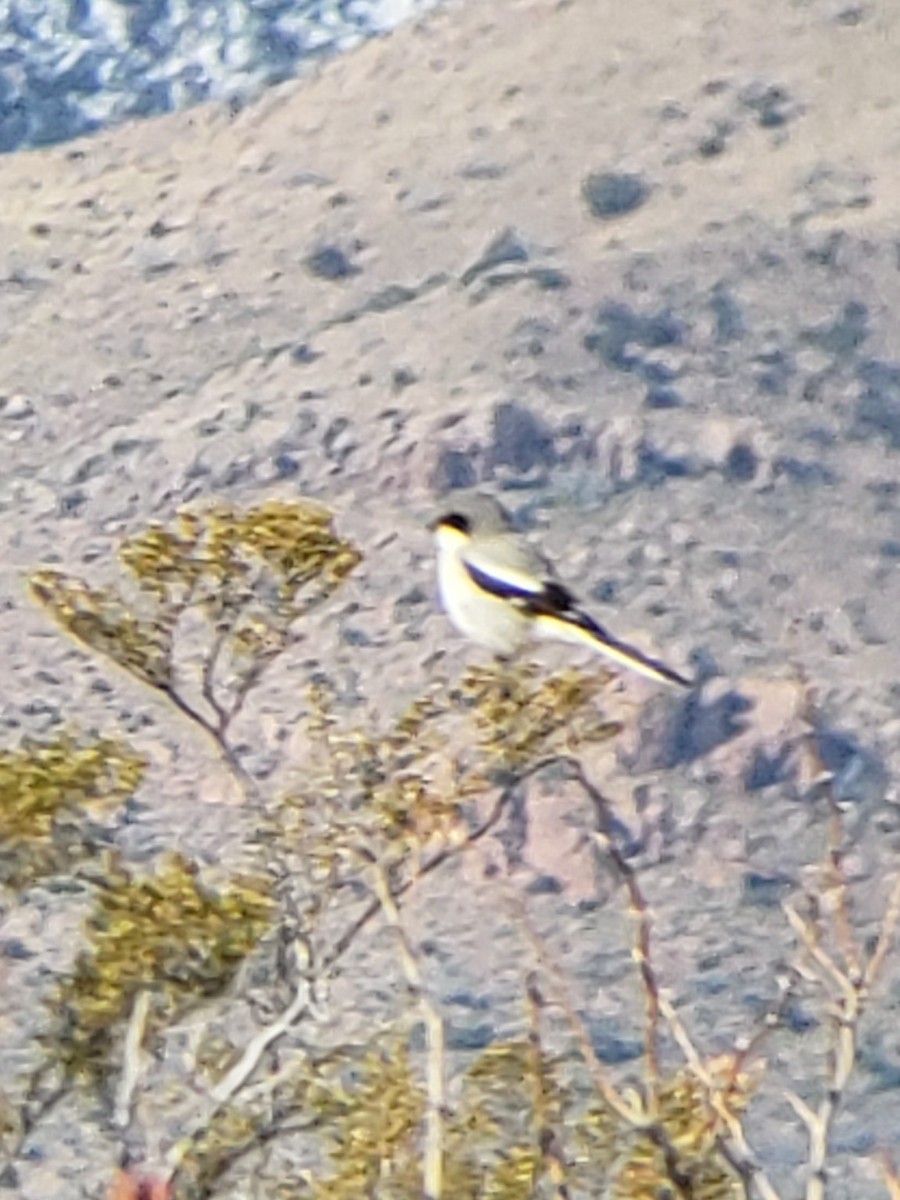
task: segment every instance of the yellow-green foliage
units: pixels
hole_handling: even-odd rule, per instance
[[[526,663],[513,668],[492,667],[470,670],[461,683],[462,697],[474,707],[477,741],[493,766],[506,773],[525,771],[547,755],[572,753],[585,743],[606,740],[620,731],[620,725],[605,719],[595,701],[611,677],[605,672],[588,673],[572,669],[548,676],[536,665]]]
[[[478,1057],[463,1076],[452,1112],[445,1113],[443,1147],[444,1194],[454,1200],[523,1200],[560,1195],[554,1187],[562,1181],[573,1197],[648,1200],[675,1193],[662,1151],[648,1133],[634,1129],[594,1097],[582,1065],[570,1058],[551,1056],[526,1039],[495,1043]],[[427,1102],[402,1038],[383,1036],[377,1049],[334,1056],[328,1067],[305,1074],[296,1109],[317,1141],[322,1136],[331,1158],[331,1169],[304,1173],[304,1179],[289,1182],[277,1195],[309,1195],[318,1200],[357,1200],[362,1195],[384,1200],[420,1200],[422,1194],[423,1120]],[[715,1146],[715,1135],[721,1128],[698,1082],[685,1070],[661,1080],[658,1092],[658,1121],[679,1176],[697,1200],[736,1200],[742,1194],[739,1184]],[[752,1085],[740,1076],[728,1088],[729,1105],[736,1115],[745,1108]],[[247,1118],[231,1117],[235,1146],[248,1138]]]
[[[394,864],[433,838],[451,838],[463,828],[458,788],[448,787],[450,780],[435,778],[436,762],[444,733],[440,720],[445,710],[434,700],[423,697],[382,733],[360,728],[340,731],[331,693],[323,683],[309,689],[309,729],[313,744],[311,755],[305,760],[303,787],[288,803],[298,812],[304,855],[321,880],[330,879],[341,861],[358,863],[360,852],[386,865]]]
[[[553,754],[567,754],[582,745],[611,738],[620,727],[604,718],[596,700],[609,676],[570,671],[542,678],[533,664],[514,667],[492,667],[468,671],[457,691],[425,694],[381,733],[359,728],[341,732],[329,690],[319,683],[310,690],[309,727],[314,753],[304,761],[305,784],[302,792],[292,798],[293,806],[301,811],[305,853],[328,874],[339,860],[364,855],[387,866],[430,844],[463,843],[467,833],[462,802],[486,792],[496,782],[507,784]]]
[[[588,1187],[597,1181],[597,1167],[592,1164],[593,1150],[592,1143],[598,1131],[604,1147],[604,1178],[608,1181],[602,1193],[612,1200],[655,1200],[657,1196],[672,1194],[672,1164],[679,1175],[689,1181],[689,1195],[696,1200],[737,1200],[745,1195],[743,1186],[718,1149],[716,1138],[725,1132],[722,1122],[708,1101],[703,1085],[686,1068],[663,1079],[658,1086],[658,1119],[667,1141],[666,1150],[646,1132],[634,1130],[617,1117],[613,1122],[615,1152],[608,1157],[610,1145],[610,1114],[603,1107],[595,1107],[588,1122],[579,1131],[582,1148],[587,1148],[576,1175]],[[735,1116],[744,1111],[756,1082],[745,1075],[736,1075],[719,1094]],[[667,1162],[667,1153],[675,1158]]]
[[[198,512],[182,511],[169,526],[156,523],[121,544],[118,558],[137,584],[128,596],[111,587],[96,587],[60,571],[38,570],[29,577],[33,594],[67,632],[147,684],[169,694],[173,691],[173,650],[179,621],[188,611],[207,620],[213,641],[208,653],[205,698],[214,706],[220,727],[232,714],[230,708],[288,643],[292,624],[333,593],[360,560],[359,551],[334,533],[330,512],[311,502],[286,503],[270,501],[242,513],[221,504]],[[220,708],[212,688],[225,682],[232,702]],[[227,680],[213,678],[218,667],[227,668]]]
[[[79,958],[72,976],[61,985],[53,1002],[61,1023],[53,1038],[71,1074],[102,1076],[109,1068],[108,1055],[120,1021],[129,1014],[136,994],[144,988],[153,992],[153,1024],[159,1024],[199,997],[218,994],[272,922],[272,904],[265,885],[255,881],[235,882],[217,892],[203,885],[193,864],[177,855],[167,859],[153,876],[136,877],[109,856],[104,886],[98,890],[95,908],[88,922],[89,947]]]
[[[107,806],[123,801],[139,786],[146,763],[125,744],[112,738],[91,738],[64,733],[48,741],[25,740],[18,749],[0,752],[0,881],[15,888],[27,887],[43,876],[69,869],[90,850],[85,827],[88,816]]]
[[[419,1135],[424,1108],[423,1097],[413,1078],[404,1044],[398,1039],[385,1039],[380,1049],[368,1052],[360,1063],[347,1070],[348,1079],[331,1078],[310,1097],[310,1107],[322,1122],[322,1130],[335,1167],[333,1173],[312,1180],[310,1194],[318,1200],[358,1200],[360,1196],[422,1197],[421,1149]]]

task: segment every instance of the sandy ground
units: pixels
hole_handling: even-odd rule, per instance
[[[898,852],[900,461],[900,12],[885,4],[739,5],[698,0],[490,5],[471,0],[329,64],[316,78],[278,88],[238,115],[213,107],[122,128],[89,141],[0,159],[0,654],[6,739],[51,729],[75,711],[88,726],[129,732],[154,761],[139,818],[123,826],[121,844],[138,859],[174,843],[213,860],[227,858],[241,814],[200,743],[139,689],[67,645],[26,597],[21,573],[41,562],[107,580],[117,537],[188,502],[214,497],[241,504],[305,493],[325,500],[368,557],[301,650],[274,673],[240,727],[261,766],[287,766],[308,672],[324,664],[356,707],[389,713],[440,670],[453,675],[472,656],[435,609],[425,516],[448,485],[498,487],[606,623],[706,681],[687,701],[630,682],[614,702],[629,718],[618,756],[597,766],[626,818],[647,827],[644,881],[657,918],[658,965],[705,1049],[717,1050],[752,1023],[776,989],[775,966],[792,948],[780,901],[801,895],[825,838],[824,810],[805,795],[794,752],[800,728],[795,663],[815,682],[827,727],[826,756],[847,809],[859,929],[874,930]],[[628,1062],[639,1028],[620,910],[578,906],[588,887],[558,797],[535,795],[518,879],[560,884],[535,890],[540,922],[557,937],[609,1059]],[[454,947],[433,969],[461,1048],[510,1029],[520,980],[510,931],[484,920],[490,887],[472,874],[429,884],[414,912],[418,931]],[[836,1195],[882,1196],[874,1150],[897,1144],[900,1127],[900,973],[895,955],[862,1042],[859,1076],[835,1132]],[[35,1027],[20,998],[46,987],[46,968],[66,965],[72,903],[40,892],[6,915],[2,1049],[11,1073]],[[755,1144],[786,1195],[798,1194],[805,1142],[778,1088],[793,1085],[812,1103],[820,1096],[822,1028],[801,1010],[773,1051],[774,1082],[753,1118]],[[14,1185],[25,1198],[100,1194],[117,1147],[95,1109],[56,1117],[36,1132]],[[349,960],[337,994],[335,1025],[359,1030],[396,1003],[377,939]],[[376,969],[385,981],[361,1002],[358,984]]]

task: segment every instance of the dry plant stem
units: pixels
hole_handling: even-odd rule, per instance
[[[395,886],[391,895],[397,900],[413,888],[418,881],[432,873],[451,859],[466,851],[485,836],[495,827],[519,786],[527,780],[557,761],[556,755],[537,762],[502,788],[487,817],[458,844],[449,844],[434,853],[419,869],[414,877]],[[381,911],[381,904],[374,898],[349,925],[322,960],[323,973],[327,974],[347,951],[361,931]]]
[[[239,1059],[209,1094],[210,1105],[205,1111],[193,1130],[178,1141],[171,1149],[167,1157],[164,1179],[169,1182],[179,1170],[184,1159],[198,1138],[221,1111],[246,1084],[270,1046],[287,1032],[311,1010],[310,987],[306,965],[298,962],[298,980],[292,1000],[273,1022],[264,1027],[245,1047]],[[294,943],[295,952],[299,955],[304,945],[299,940]]]
[[[760,1196],[765,1200],[781,1200],[780,1196],[758,1163],[746,1139],[740,1117],[727,1105],[722,1089],[711,1076],[679,1016],[665,993],[659,992],[659,1008],[690,1069],[706,1089],[708,1101],[728,1131],[728,1140],[717,1136],[717,1146],[740,1180],[746,1197]]]
[[[372,867],[374,891],[387,923],[396,936],[407,984],[421,1008],[426,1034],[426,1084],[425,1145],[423,1169],[423,1200],[439,1200],[443,1192],[444,1124],[446,1107],[445,1086],[445,1036],[443,1019],[428,994],[418,959],[404,928],[386,873],[379,864]]]
[[[820,975],[823,986],[837,994],[833,1002],[835,1030],[835,1044],[830,1057],[831,1067],[825,1095],[814,1111],[795,1093],[786,1092],[786,1099],[806,1126],[809,1140],[808,1164],[810,1172],[805,1200],[823,1200],[826,1188],[829,1141],[837,1111],[855,1064],[859,1025],[875,982],[894,938],[900,914],[900,876],[894,883],[882,923],[875,950],[861,975],[854,978],[840,968],[819,944],[815,929],[789,905],[785,905],[785,912],[791,926]]]
[[[244,1088],[268,1049],[311,1011],[309,971],[305,964],[297,968],[299,977],[293,998],[286,1008],[248,1043],[239,1059],[209,1095],[212,1104],[192,1131],[173,1146],[168,1156],[166,1180],[172,1179],[197,1138],[227,1103]],[[437,852],[420,870],[416,877],[395,887],[391,895],[394,903],[422,878],[485,836],[496,824],[508,803],[516,785],[509,785],[502,790],[487,818],[459,846],[449,846]],[[325,978],[351,946],[361,931],[384,907],[377,896],[349,926],[323,958],[318,974]],[[526,773],[526,777],[545,767],[550,760],[545,760]],[[298,938],[294,943],[295,952],[308,951]]]
[[[212,1090],[210,1095],[215,1105],[215,1113],[240,1090],[254,1072],[266,1050],[277,1040],[292,1028],[310,1009],[309,987],[307,979],[301,979],[298,984],[290,1004],[282,1012],[277,1019],[262,1029],[246,1046],[240,1058],[227,1074]]]
[[[142,1045],[146,1030],[151,1007],[151,992],[146,988],[139,991],[135,997],[124,1041],[122,1070],[116,1094],[113,1118],[114,1123],[120,1130],[125,1130],[130,1123],[134,1096],[142,1074]]]
[[[565,1015],[596,1085],[607,1105],[619,1116],[622,1121],[635,1128],[645,1128],[648,1116],[642,1110],[620,1095],[594,1049],[583,1021],[569,998],[569,988],[561,970],[551,957],[543,939],[534,926],[520,898],[509,890],[508,897],[514,908],[516,919],[526,934],[536,961],[549,982],[554,993],[555,1002]]]
[[[896,1168],[890,1156],[886,1153],[881,1155],[881,1163],[885,1184],[888,1194],[890,1200],[900,1200],[900,1177],[898,1177]]]
[[[597,845],[610,859],[628,894],[630,915],[634,921],[635,933],[632,955],[640,973],[645,1006],[645,1067],[648,1104],[651,1112],[655,1114],[658,1100],[659,1072],[659,988],[651,958],[651,924],[649,911],[634,870],[622,854],[614,839],[610,805],[596,786],[588,779],[580,762],[571,756],[558,759],[568,777],[577,782],[592,802],[596,815],[598,827],[594,834]]]
[[[212,740],[218,753],[231,771],[249,799],[258,798],[258,785],[240,762],[224,735],[214,723],[210,721],[190,704],[172,687],[157,688],[173,706],[190,721],[201,729]]]
[[[755,1032],[747,1039],[736,1042],[732,1063],[725,1091],[730,1092],[740,1074],[749,1062],[759,1056],[764,1042],[774,1030],[781,1026],[789,1002],[794,993],[798,979],[798,972],[791,970],[779,982],[779,991],[776,1000],[766,1013]],[[669,1020],[667,1014],[663,1012],[664,1017]]]
[[[541,1020],[545,1004],[534,972],[529,972],[526,982],[526,994],[528,1005],[528,1037],[533,1085],[534,1130],[542,1158],[554,1187],[554,1197],[558,1200],[570,1200],[570,1193],[566,1182],[564,1153],[558,1136],[551,1123],[546,1100],[544,1063],[545,1059],[541,1035]]]
[[[561,969],[551,956],[544,941],[531,920],[520,896],[507,887],[507,897],[515,912],[517,921],[526,934],[538,964],[554,991],[555,1002],[565,1015],[590,1073],[600,1094],[611,1110],[627,1125],[636,1131],[644,1134],[663,1156],[669,1181],[673,1186],[675,1194],[685,1200],[692,1200],[694,1193],[693,1183],[689,1174],[682,1169],[680,1157],[667,1132],[652,1111],[627,1099],[619,1093],[595,1051],[585,1024],[570,999],[570,986]]]
[[[41,1120],[71,1093],[72,1085],[68,1080],[55,1086],[47,1095],[38,1099],[37,1094],[46,1075],[50,1073],[45,1067],[40,1067],[30,1075],[24,1099],[17,1111],[18,1123],[15,1137],[0,1160],[10,1166],[21,1157],[28,1139]]]
[[[826,767],[821,757],[819,734],[821,723],[817,706],[816,691],[799,667],[798,676],[804,696],[804,716],[807,732],[803,742],[809,760],[813,782],[823,785],[829,808],[827,868],[829,888],[834,900],[834,924],[838,942],[850,977],[856,980],[861,974],[861,963],[853,934],[848,905],[848,888],[843,866],[843,850],[844,830],[840,807],[834,790],[833,775]]]
[[[230,631],[230,627],[220,627],[217,631],[212,645],[204,661],[202,673],[202,684],[201,693],[204,699],[216,715],[217,721],[216,728],[219,739],[225,735],[231,716],[219,702],[215,692],[215,675],[219,659],[227,637]]]

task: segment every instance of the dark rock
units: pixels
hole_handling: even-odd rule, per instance
[[[853,353],[864,343],[868,336],[868,307],[859,301],[850,301],[844,307],[841,315],[832,322],[820,327],[805,330],[802,335],[805,340],[835,357],[845,357]]]
[[[634,211],[645,203],[650,193],[650,188],[638,175],[613,172],[598,172],[588,175],[582,185],[582,194],[592,215],[600,219],[607,220],[619,217]]]
[[[14,960],[26,961],[34,956],[36,952],[28,948],[27,946],[21,939],[13,937],[13,938],[4,939],[0,945],[0,953],[3,957]]]
[[[452,490],[471,488],[478,482],[478,478],[471,453],[455,449],[444,449],[440,454],[428,482],[431,490],[440,495]]]
[[[884,439],[892,449],[900,449],[900,368],[897,364],[869,359],[858,368],[857,375],[862,385],[862,391],[856,407],[853,424],[850,431],[852,436],[862,439],[877,437]]]
[[[782,85],[754,83],[743,89],[739,96],[740,102],[747,108],[756,114],[758,124],[764,128],[776,128],[784,125],[793,117],[795,110],[788,92]]]
[[[824,730],[817,733],[817,745],[819,756],[825,769],[833,774],[832,788],[837,799],[842,803],[869,803],[881,801],[888,782],[887,773],[883,763],[873,752],[861,746],[853,736],[837,730]]]
[[[640,482],[650,487],[659,486],[671,478],[680,478],[695,477],[702,473],[703,469],[698,461],[688,456],[673,457],[644,438],[639,445],[637,455],[638,460],[637,477]]]
[[[338,281],[346,279],[360,273],[360,268],[353,265],[341,249],[333,245],[321,247],[309,255],[306,260],[307,269],[315,276],[330,281]]]
[[[760,368],[756,374],[757,389],[766,395],[780,397],[787,394],[789,384],[795,373],[794,358],[786,351],[776,348],[759,353],[754,361]]]
[[[678,392],[671,388],[659,386],[651,386],[645,395],[644,404],[648,409],[663,410],[677,408],[683,404],[682,399]]]
[[[556,460],[553,435],[546,423],[525,406],[510,402],[504,402],[495,406],[493,439],[489,459],[491,466],[508,466],[519,472],[527,472],[536,467],[552,465]]]
[[[773,464],[773,474],[775,478],[783,477],[794,483],[804,486],[834,485],[838,481],[838,477],[832,469],[817,461],[802,460],[793,456],[779,456]]]
[[[697,147],[697,152],[701,158],[711,158],[720,156],[727,148],[728,138],[733,131],[733,126],[728,122],[716,122],[712,130],[699,140]]]
[[[491,181],[504,177],[509,167],[505,164],[494,162],[476,162],[462,166],[459,172],[460,178],[478,181]]]
[[[541,874],[530,881],[526,888],[526,893],[533,896],[550,895],[558,895],[562,893],[564,889],[562,882],[554,876],[547,874]]]
[[[399,394],[407,388],[417,382],[418,377],[414,371],[406,367],[398,367],[393,370],[391,378],[391,390],[393,394]]]
[[[754,450],[745,443],[736,443],[729,451],[723,466],[723,473],[726,479],[735,482],[750,482],[755,478],[758,468],[758,458]]]
[[[364,311],[377,312],[386,312],[416,299],[419,293],[416,289],[396,284],[392,284],[385,287],[369,298],[364,307]]]
[[[741,309],[728,290],[723,284],[719,284],[714,289],[710,299],[710,307],[716,320],[715,340],[721,344],[739,339],[744,334],[744,324]]]
[[[610,1020],[589,1019],[588,1024],[590,1039],[596,1054],[602,1062],[612,1065],[620,1065],[643,1057],[645,1050],[642,1039],[622,1035],[617,1024]]]
[[[299,473],[300,467],[297,459],[293,455],[286,453],[282,453],[275,456],[274,463],[277,478],[282,479],[295,478]]]
[[[481,1024],[476,1026],[462,1027],[450,1026],[447,1031],[447,1045],[448,1049],[459,1051],[480,1051],[485,1049],[493,1042],[496,1032],[491,1024]]]
[[[607,365],[626,372],[645,371],[647,366],[639,356],[631,352],[631,346],[637,346],[646,349],[658,349],[674,345],[680,345],[683,339],[683,326],[666,310],[644,316],[636,312],[627,305],[613,302],[602,306],[595,315],[595,328],[584,337],[583,344],[587,350],[600,356]]]
[[[792,890],[794,885],[790,879],[782,876],[764,874],[756,871],[747,871],[742,880],[742,892],[744,901],[752,906],[767,908],[779,907],[784,896]]]
[[[519,236],[512,228],[508,228],[491,241],[478,260],[463,272],[460,280],[466,287],[479,275],[505,264],[527,262],[529,258],[528,250]]]

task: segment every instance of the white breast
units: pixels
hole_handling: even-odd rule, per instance
[[[448,615],[458,630],[475,642],[501,655],[512,655],[529,636],[529,620],[511,604],[487,593],[476,585],[466,570],[461,558],[464,542],[454,531],[440,529],[436,535],[438,554],[438,581],[442,603]]]

